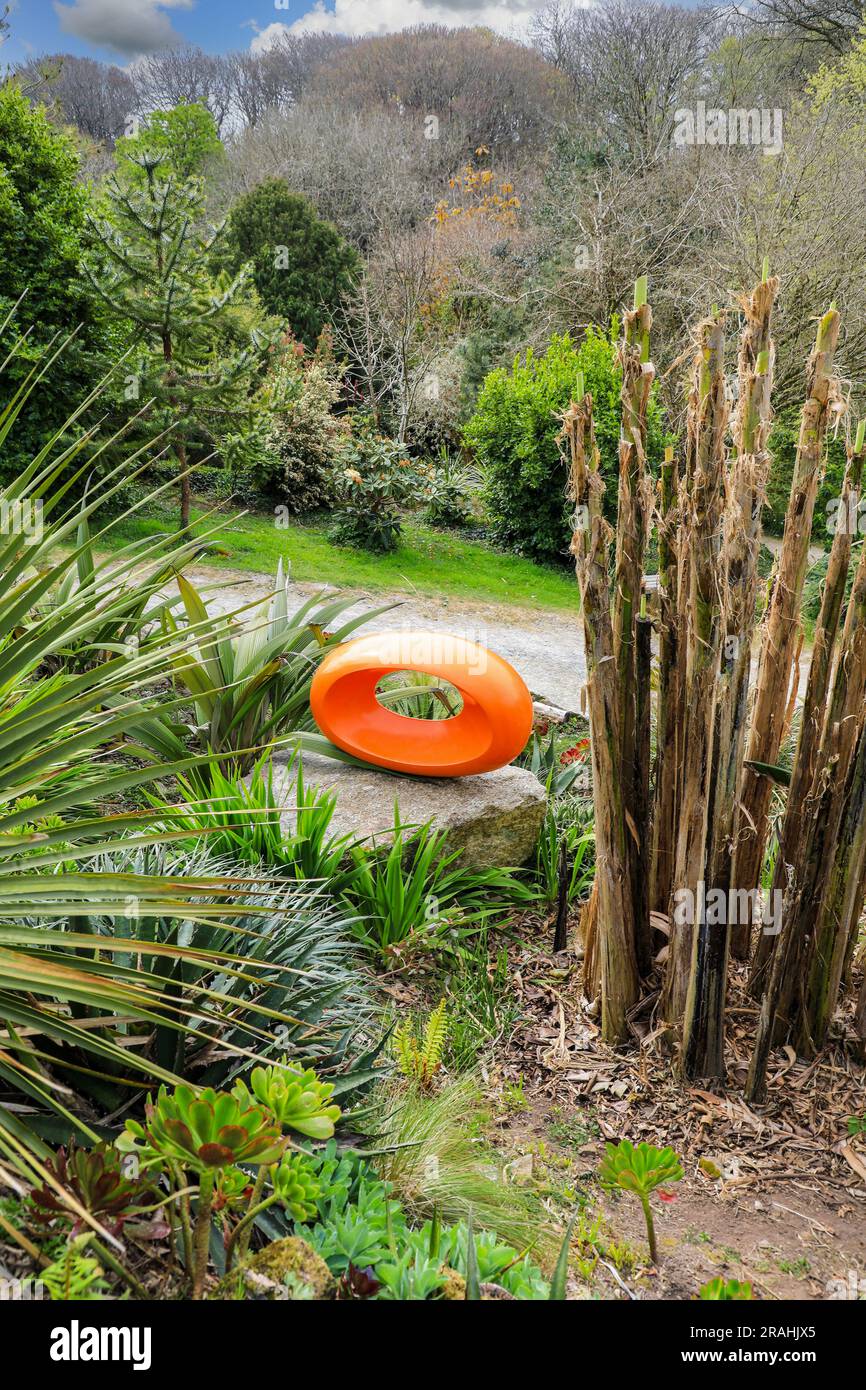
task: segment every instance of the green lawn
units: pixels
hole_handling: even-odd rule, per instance
[[[290,561],[293,579],[318,581],[342,587],[453,595],[463,599],[527,607],[575,611],[579,606],[578,590],[573,572],[540,566],[529,560],[499,552],[485,543],[411,522],[405,525],[402,544],[389,555],[380,556],[336,545],[327,539],[325,526],[293,522],[289,527],[278,527],[270,514],[229,512],[214,541],[224,553],[202,560],[203,564],[267,574],[275,572],[279,558]],[[117,543],[176,527],[175,511],[133,518],[118,526],[114,534]],[[203,514],[197,509],[194,520]]]

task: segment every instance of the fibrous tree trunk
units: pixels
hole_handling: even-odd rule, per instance
[[[651,839],[649,822],[648,769],[641,760],[649,752],[642,747],[637,732],[638,681],[637,624],[642,604],[644,559],[649,523],[651,492],[646,469],[647,408],[655,372],[649,359],[649,339],[652,317],[646,298],[646,279],[636,282],[633,310],[625,315],[624,338],[620,352],[623,377],[621,396],[622,409],[619,448],[619,474],[613,626],[613,647],[618,690],[619,773],[629,840],[627,851],[636,953],[640,970],[646,974],[650,965],[649,884]]]
[[[688,502],[691,537],[690,602],[684,719],[685,725],[682,791],[678,811],[679,828],[673,893],[682,900],[671,916],[670,950],[663,1004],[665,1019],[675,1023],[685,1016],[683,1057],[702,1032],[703,991],[713,928],[707,923],[704,905],[709,798],[715,729],[714,704],[719,671],[722,624],[722,578],[719,567],[727,421],[724,364],[724,320],[721,315],[700,325],[689,411],[689,431],[693,438],[694,472]]]
[[[747,764],[776,764],[784,731],[789,691],[800,634],[800,608],[807,565],[814,508],[822,467],[824,440],[831,407],[836,397],[832,368],[840,324],[839,315],[832,307],[819,321],[815,348],[809,362],[807,393],[801,420],[794,476],[776,577],[764,621],[760,660],[744,770],[741,783],[732,880],[735,887],[751,893],[758,889],[768,830],[768,813],[772,789],[771,781]]]
[[[677,604],[678,573],[677,529],[679,524],[677,467],[673,447],[668,447],[662,464],[657,515],[659,595],[659,641],[656,731],[655,793],[652,820],[652,850],[650,906],[654,911],[666,913],[670,902],[675,858],[677,773],[681,752],[679,741],[681,688],[679,654],[680,644]]]
[[[603,484],[593,426],[591,396],[583,393],[581,380],[577,396],[563,417],[562,439],[569,467],[570,495],[575,504],[575,525],[572,546],[581,598],[588,678],[587,687],[595,808],[597,920],[595,950],[597,954],[601,999],[602,1037],[612,1043],[623,1042],[628,1035],[628,1014],[639,998],[640,989],[629,869],[628,830],[620,771],[620,705],[614,647],[608,567],[610,529],[602,514]]]
[[[833,685],[833,705],[828,716],[828,697],[852,547],[852,534],[846,524],[836,530],[830,555],[802,713],[801,729],[789,788],[773,882],[773,896],[783,902],[781,928],[777,938],[767,932],[761,937],[752,972],[752,990],[761,1000],[758,1029],[746,1087],[747,1099],[762,1100],[765,1093],[765,1073],[771,1047],[785,1041],[792,1029],[794,1005],[808,945],[809,928],[804,918],[819,916],[820,901],[814,901],[823,873],[817,845],[826,827],[815,819],[821,797],[816,800],[820,783],[827,773],[825,739],[841,712],[842,683],[837,675]],[[862,452],[855,450],[849,459],[842,491],[842,513],[847,520],[852,498],[858,494],[863,464]],[[854,615],[850,615],[842,650],[852,643]]]

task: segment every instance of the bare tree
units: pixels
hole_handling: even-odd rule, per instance
[[[361,399],[378,420],[387,408],[397,440],[403,444],[439,348],[434,335],[428,331],[424,321],[424,309],[436,297],[437,257],[433,231],[429,227],[405,234],[382,225],[377,240],[377,252],[368,265],[365,281],[345,306],[346,327],[337,331],[337,343],[349,354],[351,371]]]
[[[207,54],[201,48],[191,46],[170,49],[144,57],[135,64],[131,73],[135,89],[139,114],[161,109],[169,109],[181,104],[201,104],[209,109],[221,136],[229,120],[233,96],[230,64],[224,56]]]
[[[335,54],[352,42],[346,36],[321,33],[294,34],[284,33],[272,44],[260,52],[241,51],[228,55],[235,112],[246,126],[258,125],[267,113],[292,107],[298,102],[318,70]]]
[[[838,53],[844,52],[853,40],[864,20],[864,8],[862,0],[752,0],[749,5],[737,5],[737,13],[750,23],[777,32],[791,32],[809,44],[828,45]]]
[[[52,54],[33,59],[17,68],[16,75],[23,83],[28,97],[53,109],[63,121],[74,125],[84,134],[96,141],[112,141],[124,133],[125,125],[136,104],[135,89],[127,72],[117,66],[67,54]]]
[[[621,148],[622,152],[641,162],[656,157],[669,141],[675,111],[689,82],[699,73],[719,31],[710,9],[688,9],[654,0],[606,0],[587,9],[564,0],[554,0],[535,15],[530,31],[538,52],[569,78],[584,126],[595,129],[605,142]]]
[[[534,149],[545,144],[550,133],[562,119],[569,88],[561,75],[532,49],[483,29],[453,29],[429,24],[358,42],[337,55],[316,77],[316,90],[356,110],[374,107],[436,117],[440,128],[455,123],[466,133],[467,152],[479,144],[498,149],[518,145]]]

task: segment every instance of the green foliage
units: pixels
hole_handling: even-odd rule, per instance
[[[683,1175],[681,1163],[671,1147],[661,1149],[643,1142],[634,1147],[629,1140],[623,1140],[617,1145],[608,1142],[605,1155],[599,1167],[599,1177],[603,1186],[632,1193],[640,1200],[645,1216],[651,1258],[658,1263],[658,1254],[653,1219],[649,1201],[650,1195],[664,1185],[680,1181]]]
[[[520,1249],[530,1249],[541,1259],[554,1258],[558,1248],[536,1196],[511,1180],[506,1165],[493,1149],[480,1141],[483,1096],[477,1075],[467,1073],[430,1091],[399,1080],[374,1092],[369,1125],[377,1152],[375,1164],[381,1177],[392,1184],[395,1194],[413,1221],[421,1223],[438,1214],[443,1221],[467,1221],[471,1213],[477,1225]]]
[[[251,470],[253,480],[260,490],[283,503],[290,514],[301,514],[330,506],[333,499],[332,467],[334,458],[342,454],[348,431],[348,417],[334,415],[333,410],[341,395],[343,373],[330,348],[330,340],[323,335],[314,354],[306,354],[298,343],[282,353],[264,392],[263,404],[268,412],[262,454]]]
[[[447,1038],[448,1022],[446,1001],[444,997],[427,1017],[420,1034],[412,1018],[408,1017],[398,1024],[393,1034],[393,1048],[399,1072],[425,1089],[430,1089],[440,1068]]]
[[[529,896],[508,870],[469,871],[459,866],[460,851],[445,853],[447,834],[428,825],[410,833],[397,819],[391,845],[385,852],[356,845],[351,850],[352,867],[344,896],[346,907],[357,915],[353,929],[359,940],[385,962],[408,949],[434,949],[452,945],[473,931],[488,917]]]
[[[190,636],[181,654],[169,660],[179,686],[187,691],[194,703],[197,720],[191,731],[187,727],[153,717],[133,727],[143,746],[171,759],[184,755],[186,735],[193,732],[203,752],[213,753],[224,776],[240,775],[252,768],[264,747],[291,730],[309,730],[313,723],[309,707],[309,690],[320,659],[380,609],[345,622],[334,632],[327,627],[354,605],[351,598],[320,599],[315,594],[290,613],[291,586],[280,562],[272,596],[248,606],[243,626],[234,614],[210,613],[198,589],[182,575],[177,578],[187,622],[183,629],[168,609],[163,612],[163,627],[169,638],[184,631]]]
[[[49,360],[55,335],[77,335],[43,379],[16,431],[4,447],[0,476],[11,481],[56,429],[69,424],[70,402],[83,398],[103,371],[101,354],[110,341],[99,301],[83,281],[80,266],[87,199],[86,190],[78,179],[78,154],[71,139],[50,122],[43,108],[31,105],[16,84],[5,81],[0,90],[0,362],[15,345],[14,357],[4,368],[4,387],[9,399],[37,364]],[[26,342],[18,340],[18,330],[6,317],[24,294],[18,318],[31,327]]]
[[[396,1199],[389,1183],[378,1176],[367,1160],[353,1152],[338,1157],[333,1142],[309,1160],[319,1182],[320,1193],[313,1225],[296,1225],[295,1233],[309,1241],[341,1280],[341,1296],[416,1300],[442,1297],[449,1284],[449,1271],[467,1278],[470,1246],[468,1224],[464,1220],[442,1227],[437,1217],[432,1217],[414,1230],[402,1203]],[[546,1299],[550,1287],[530,1257],[487,1230],[474,1229],[473,1242],[479,1282],[495,1282],[519,1299]],[[363,1284],[354,1276],[364,1269],[369,1277]]]
[[[550,803],[547,808],[536,852],[535,879],[541,900],[548,906],[557,901],[559,890],[561,856],[564,850],[566,858],[567,888],[567,901],[570,905],[588,892],[594,877],[594,832],[568,822],[562,823],[555,803]]]
[[[248,1093],[244,1096],[205,1088],[199,1091],[182,1083],[171,1092],[161,1086],[156,1102],[149,1098],[145,1108],[145,1122],[127,1119],[124,1132],[117,1141],[120,1151],[137,1155],[143,1168],[160,1168],[168,1161],[198,1174],[240,1163],[254,1166],[274,1164],[280,1161],[285,1145],[280,1126],[264,1109],[254,1105]]]
[[[521,553],[542,561],[562,563],[568,558],[572,532],[570,509],[566,498],[565,471],[557,441],[558,415],[565,410],[576,389],[577,371],[583,371],[587,390],[593,395],[594,419],[606,487],[605,506],[608,516],[615,516],[618,470],[621,373],[616,364],[616,324],[609,337],[590,326],[579,349],[568,336],[554,336],[545,354],[538,358],[529,349],[522,360],[516,359],[510,373],[500,368],[489,375],[480,390],[474,414],[465,426],[464,439],[482,473],[484,499],[495,539]],[[648,414],[648,458],[651,466],[661,458],[664,444],[660,408],[652,398]]]
[[[0,1112],[0,1149],[15,1166],[27,1150],[46,1156],[46,1146],[35,1129],[96,1141],[91,1120],[128,1099],[129,1076],[172,1081],[171,1061],[183,1055],[190,1020],[209,1013],[235,1061],[248,1055],[250,1033],[239,1051],[224,1034],[249,1025],[248,1008],[257,992],[253,976],[243,984],[204,948],[192,964],[185,949],[183,916],[207,923],[196,904],[232,893],[223,866],[220,880],[184,879],[180,860],[160,861],[168,876],[153,875],[141,847],[152,843],[147,811],[129,809],[129,798],[167,772],[158,758],[145,766],[122,761],[118,750],[135,720],[146,718],[156,704],[153,688],[181,643],[171,639],[98,662],[82,675],[61,669],[46,677],[45,666],[62,647],[101,641],[107,612],[94,604],[88,586],[71,583],[62,602],[49,604],[43,620],[19,635],[28,614],[62,589],[81,552],[75,543],[84,517],[89,521],[148,459],[147,453],[95,481],[83,507],[70,502],[61,479],[81,469],[86,439],[68,447],[52,439],[0,496],[7,523],[0,538],[0,782],[0,874],[5,886],[4,970],[0,1001],[0,1023],[6,1039],[0,1063],[4,1096]],[[170,543],[162,536],[147,542],[115,545],[110,561],[117,594],[145,576],[154,553],[180,570],[199,545]],[[243,977],[238,930],[255,911],[243,885],[232,906],[234,969]],[[142,929],[132,955],[110,938],[126,938],[131,911],[140,923],[172,922],[164,937]],[[30,385],[0,415],[0,451],[28,400]],[[124,516],[109,521],[94,540],[102,545],[115,538]],[[211,992],[192,1001],[187,991],[194,974]],[[171,771],[188,773],[198,761],[184,752]],[[287,933],[279,933],[267,946],[277,956],[287,949]],[[107,938],[104,951],[94,951],[94,933],[101,930]],[[295,1027],[278,1009],[271,1026]],[[153,1045],[127,1046],[136,1032]],[[38,810],[22,793],[38,788]],[[118,874],[118,858],[125,853],[128,873]],[[230,1012],[224,1012],[226,986],[233,995]],[[164,986],[174,971],[170,1003]],[[273,997],[269,976],[261,995]],[[50,1053],[50,1077],[42,1054]]]
[[[400,508],[425,496],[429,478],[429,467],[407,456],[401,446],[378,433],[370,417],[356,416],[333,471],[334,519],[328,535],[337,542],[383,553],[394,550],[401,535]]]
[[[449,1026],[446,1041],[446,1053],[449,1065],[458,1071],[466,1070],[474,1064],[482,1050],[488,1048],[506,1034],[518,1017],[519,1008],[508,986],[508,956],[506,947],[502,947],[491,961],[488,949],[488,930],[483,924],[477,936],[457,946],[453,955],[453,967],[447,977]]]
[[[116,157],[126,175],[135,181],[143,179],[144,160],[159,160],[163,174],[181,181],[204,175],[213,164],[225,156],[213,117],[206,107],[198,103],[182,104],[168,110],[150,112],[143,121],[137,134],[117,139],[115,147]]]
[[[79,1251],[75,1245],[70,1245],[60,1258],[41,1270],[39,1277],[46,1288],[52,1301],[98,1301],[108,1296],[108,1289],[103,1276],[103,1270],[98,1260]]]
[[[782,534],[794,471],[801,412],[799,407],[793,407],[779,413],[773,424],[769,442],[772,461],[768,482],[763,520],[768,532]],[[835,437],[831,430],[828,434],[825,453],[826,465],[815,503],[812,538],[815,543],[828,546],[832,543],[834,514],[830,504],[841,495],[846,465],[846,452],[844,432]]]
[[[719,1276],[709,1281],[700,1288],[699,1295],[700,1300],[713,1301],[748,1301],[753,1299],[751,1283],[738,1281],[734,1279],[726,1280]]]
[[[169,1067],[172,1074],[218,1088],[227,1087],[251,1066],[251,1055],[265,1061],[288,1053],[293,1065],[313,1065],[344,1091],[370,1082],[377,1036],[364,976],[352,949],[349,919],[315,884],[246,877],[237,882],[225,870],[234,866],[205,852],[162,844],[112,851],[83,866],[88,875],[110,877],[123,897],[118,921],[98,903],[89,904],[87,943],[98,939],[120,967],[155,948],[159,964],[152,981],[163,997],[179,998],[179,1019],[195,1018],[196,1036],[186,1036],[172,1011],[153,1010],[134,1053],[141,1068]],[[127,1095],[126,1089],[109,1075],[92,1081],[87,1075],[77,1075],[77,1088],[104,1109],[116,1109]],[[153,901],[147,893],[137,896],[142,879],[154,875],[172,882],[173,898]],[[178,900],[178,884],[191,881],[202,886],[194,903]],[[127,1013],[121,998],[115,1004],[118,1017]],[[126,946],[123,952],[111,941],[116,935]],[[194,1008],[184,1002],[188,993],[195,998]]]
[[[133,404],[152,401],[149,418],[167,430],[181,474],[186,468],[189,439],[202,437],[221,447],[228,459],[254,427],[252,395],[271,337],[252,317],[237,334],[241,342],[231,343],[233,321],[246,290],[247,272],[215,278],[208,272],[208,260],[221,232],[204,230],[203,188],[199,178],[180,180],[170,170],[167,152],[144,149],[129,153],[106,182],[98,216],[88,217],[93,250],[84,267],[91,285],[128,328],[129,366],[123,397]],[[189,493],[185,480],[182,487],[181,525],[188,525]]]
[[[333,1084],[320,1082],[314,1070],[308,1068],[302,1072],[290,1067],[285,1059],[275,1065],[254,1068],[250,1077],[252,1096],[242,1080],[236,1081],[233,1093],[239,1101],[252,1104],[254,1099],[270,1113],[283,1129],[290,1129],[314,1139],[321,1140],[330,1138],[341,1112],[339,1106],[328,1103],[334,1091]]]
[[[306,1155],[298,1153],[285,1153],[279,1163],[271,1169],[271,1179],[274,1196],[283,1208],[295,1221],[302,1222],[310,1220],[315,1214],[320,1193],[320,1185]]]
[[[325,323],[332,318],[359,268],[358,256],[333,225],[319,218],[313,205],[304,197],[291,191],[284,179],[268,178],[235,202],[228,216],[225,238],[216,258],[219,264],[236,274],[245,263],[251,263],[255,286],[266,309],[284,320],[295,337],[309,348],[314,348]]]
[[[859,1134],[866,1134],[866,1114],[859,1116],[850,1116],[847,1123],[849,1135],[855,1136]]]
[[[19,628],[19,637],[29,636],[36,626],[49,622],[54,614],[63,613],[72,602],[86,606],[88,618],[85,628],[67,630],[61,625],[57,648],[46,655],[42,666],[48,671],[64,669],[74,672],[86,671],[115,656],[135,656],[142,650],[155,623],[170,604],[168,600],[158,601],[159,593],[176,574],[176,561],[172,558],[154,563],[154,555],[166,546],[143,543],[136,547],[142,563],[133,574],[119,574],[113,559],[100,558],[96,552],[89,519],[88,493],[86,489],[80,505],[78,526],[74,539],[75,546],[74,565],[65,570],[25,617]]]
[[[225,775],[216,764],[209,766],[193,783],[182,776],[177,781],[184,799],[179,808],[153,801],[165,810],[167,828],[188,830],[193,837],[203,836],[213,855],[225,855],[247,864],[269,867],[301,882],[322,881],[331,896],[338,896],[342,888],[342,863],[354,838],[329,833],[336,807],[336,794],[304,783],[302,759],[297,758],[297,774],[290,803],[295,815],[294,833],[284,831],[281,818],[285,807],[281,804],[274,783],[272,755],[268,751],[256,764],[246,778]]]
[[[424,516],[427,523],[438,528],[459,528],[469,525],[473,516],[471,498],[476,489],[478,480],[473,470],[469,469],[460,457],[443,449],[435,463],[428,487],[428,501]]]

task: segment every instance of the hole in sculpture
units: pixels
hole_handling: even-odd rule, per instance
[[[419,720],[436,721],[455,717],[463,709],[463,699],[456,687],[446,680],[424,672],[404,670],[390,673],[380,679],[376,688],[376,698],[383,707],[402,717]]]

